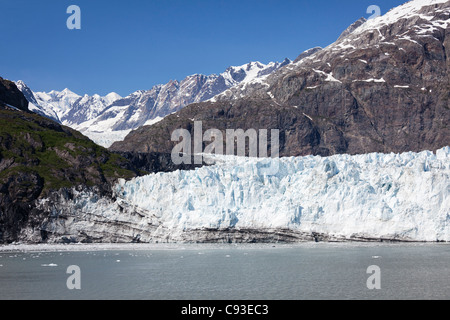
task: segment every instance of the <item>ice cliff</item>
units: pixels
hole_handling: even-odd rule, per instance
[[[53,218],[48,219],[43,227],[49,235],[50,240],[56,241],[62,237],[76,241],[124,242],[132,240],[146,242],[172,242],[197,241],[202,242],[336,240],[367,240],[450,241],[450,148],[446,147],[434,153],[430,152],[396,154],[338,155],[324,158],[311,156],[294,158],[268,159],[256,159],[215,156],[216,165],[200,168],[194,171],[181,171],[153,174],[128,181],[119,181],[114,187],[114,199],[100,198],[91,192],[73,190],[70,196],[61,195],[58,204],[52,206]],[[262,169],[269,161],[279,161],[279,170],[274,176],[266,175]],[[23,237],[30,239],[36,236],[36,230],[27,229]],[[47,201],[41,201],[40,206],[45,208]]]

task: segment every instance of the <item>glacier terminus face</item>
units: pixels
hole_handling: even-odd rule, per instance
[[[114,187],[112,199],[102,198],[89,191],[73,191],[73,196],[69,197],[62,195],[53,210],[53,215],[43,227],[55,238],[49,240],[58,241],[63,236],[78,240],[87,238],[105,242],[119,242],[137,240],[144,242],[206,242],[211,241],[246,242],[266,240],[269,233],[271,241],[338,240],[375,241],[386,240],[409,241],[450,241],[450,146],[433,152],[395,154],[339,155],[328,157],[309,156],[275,159],[226,156],[211,156],[216,164],[191,171],[152,174],[128,181],[120,180]],[[277,175],[266,175],[263,169],[271,161],[280,161]],[[35,230],[26,230],[23,237],[29,239],[36,236]],[[39,206],[47,206],[45,199]]]

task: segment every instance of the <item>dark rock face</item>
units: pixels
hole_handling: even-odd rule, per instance
[[[115,143],[110,149],[117,151],[170,152],[175,144],[169,140],[174,129],[183,128],[192,131],[193,119],[203,121],[203,130],[214,128],[221,129],[280,129],[280,156],[355,154],[375,152],[394,153],[409,151],[436,150],[450,144],[450,109],[449,105],[450,89],[449,74],[450,26],[445,29],[437,27],[439,21],[446,21],[450,15],[450,3],[422,7],[416,16],[397,20],[389,24],[382,24],[375,28],[365,28],[361,21],[352,27],[334,44],[306,58],[273,73],[255,90],[234,91],[226,96],[219,96],[216,103],[207,102],[192,105],[152,126],[141,128],[133,132],[122,142]],[[430,20],[422,18],[421,15],[434,16]]]
[[[0,77],[0,107],[5,108],[7,104],[24,111],[28,111],[28,102],[21,92],[18,89],[16,85],[12,81],[6,80]]]
[[[121,156],[129,161],[133,167],[144,171],[149,173],[168,172],[172,172],[178,170],[193,170],[200,167],[204,165],[195,165],[193,158],[191,161],[191,165],[187,164],[175,165],[172,161],[171,154],[167,153],[148,153],[126,152],[118,152]]]

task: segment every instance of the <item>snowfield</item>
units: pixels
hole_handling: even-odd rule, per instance
[[[118,201],[138,209],[147,221],[159,221],[159,232],[170,233],[172,240],[185,231],[205,228],[222,229],[228,228],[257,229],[288,229],[300,232],[314,232],[348,238],[356,235],[371,238],[392,238],[419,241],[450,241],[450,147],[445,147],[434,154],[430,152],[396,154],[340,155],[325,158],[312,156],[295,158],[269,159],[254,159],[231,157],[215,157],[217,164],[192,171],[181,171],[148,175],[126,182],[122,180],[115,187]],[[267,176],[261,173],[261,167],[268,161],[279,161],[280,170],[275,176]]]

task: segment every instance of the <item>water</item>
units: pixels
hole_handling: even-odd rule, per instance
[[[207,300],[289,300],[312,299],[450,299],[450,246],[433,244],[413,245],[393,244],[301,244],[297,245],[195,245],[114,246],[110,247],[97,246],[40,248],[23,247],[18,251],[0,251],[0,299],[84,299]],[[366,285],[368,277],[367,268],[375,264],[381,268],[381,290],[369,290]],[[69,290],[66,285],[69,276],[66,272],[69,265],[78,265],[81,271],[81,290]]]

